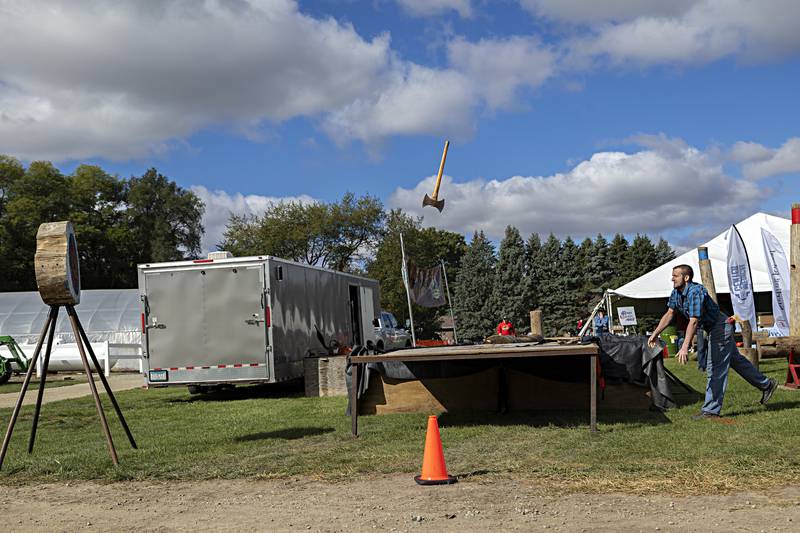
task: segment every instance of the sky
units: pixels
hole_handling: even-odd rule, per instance
[[[257,214],[276,201],[335,202],[347,192],[377,196],[385,205],[423,218],[423,225],[470,235],[478,229],[498,241],[509,224],[517,227],[525,237],[534,231],[582,240],[586,236],[640,233],[665,238],[680,251],[702,243],[758,210],[788,218],[791,203],[800,201],[800,109],[796,103],[800,87],[800,3],[795,0],[357,0],[79,0],[0,0],[0,152],[24,161],[50,160],[67,174],[80,164],[96,164],[121,177],[139,175],[152,166],[206,203],[204,250],[215,249],[230,214]],[[443,212],[420,206],[423,195],[432,193],[445,139],[451,142],[439,197],[447,200]]]

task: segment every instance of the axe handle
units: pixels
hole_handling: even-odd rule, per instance
[[[433,199],[438,201],[438,194],[440,186],[448,150],[449,146],[449,140],[446,140],[445,143],[442,157],[433,194]]]

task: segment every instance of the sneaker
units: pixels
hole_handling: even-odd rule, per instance
[[[762,397],[759,403],[766,405],[769,401],[773,395],[778,386],[776,380],[770,378],[768,385],[766,389],[762,391]]]
[[[692,420],[700,420],[709,419],[720,418],[720,415],[708,412],[702,411],[692,416]]]

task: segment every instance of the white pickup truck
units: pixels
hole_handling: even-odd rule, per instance
[[[412,341],[410,333],[405,329],[399,327],[397,321],[391,312],[381,311],[380,316],[373,321],[375,328],[376,346],[378,350],[383,352],[397,349],[408,348],[412,347]]]

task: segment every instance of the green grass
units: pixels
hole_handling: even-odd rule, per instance
[[[80,375],[70,376],[71,379],[66,380],[62,377],[57,375],[48,375],[45,387],[46,389],[73,385],[84,383],[87,381],[84,375]],[[20,392],[24,378],[23,374],[18,376],[13,376],[10,381],[4,384],[0,385],[0,394]],[[37,390],[39,387],[39,378],[34,375],[29,385],[28,390]]]
[[[185,388],[122,391],[117,396],[140,447],[132,450],[112,412],[108,411],[120,459],[119,468],[111,465],[91,397],[43,405],[34,455],[25,453],[32,409],[24,408],[0,477],[0,484],[79,479],[115,480],[146,479],[284,478],[296,476],[336,481],[392,473],[419,473],[426,426],[426,414],[401,414],[359,417],[361,436],[355,440],[350,434],[350,419],[344,416],[346,398],[306,398],[259,386],[210,400],[190,396]],[[757,403],[761,395],[732,372],[723,413],[729,416],[724,422],[690,420],[700,407],[699,400],[665,414],[640,411],[599,411],[599,434],[589,433],[586,412],[488,414],[444,414],[439,419],[449,473],[463,477],[511,476],[528,479],[547,490],[560,490],[694,493],[763,488],[800,482],[800,392],[777,390],[768,409]],[[695,389],[704,391],[705,377],[692,366],[678,366],[670,359],[668,366]],[[773,360],[762,364],[762,370],[784,382],[786,362]],[[6,428],[10,409],[0,410],[0,427]]]

